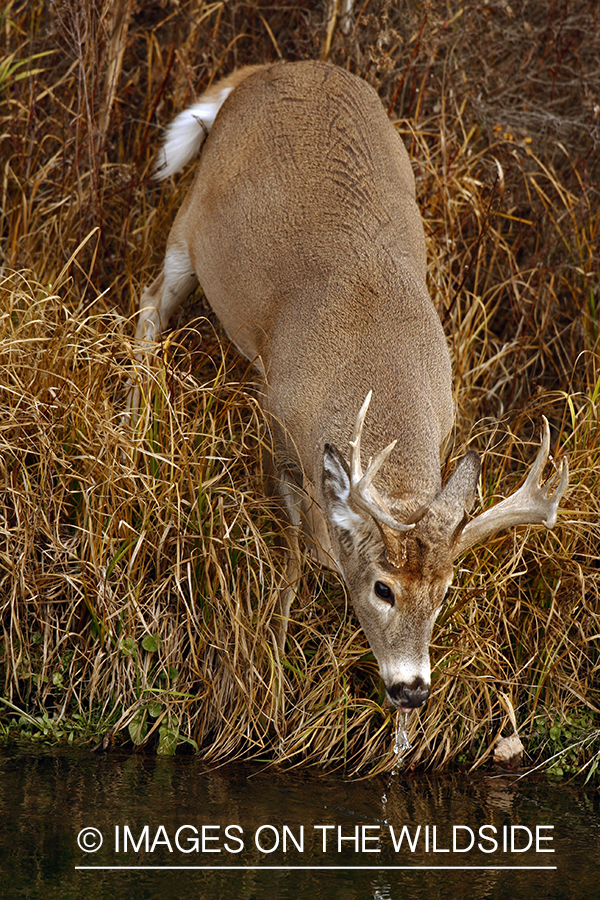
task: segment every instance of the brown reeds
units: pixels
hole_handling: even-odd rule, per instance
[[[136,298],[160,265],[166,234],[192,173],[159,189],[148,178],[161,126],[195,94],[238,64],[324,56],[366,77],[377,87],[414,160],[430,255],[430,290],[448,334],[456,373],[457,420],[445,468],[469,446],[485,455],[480,504],[486,506],[515,489],[535,455],[542,413],[552,425],[553,454],[569,454],[572,479],[554,531],[519,529],[476,547],[460,561],[451,596],[433,635],[434,691],[427,709],[411,716],[409,765],[486,764],[513,711],[531,762],[554,760],[555,770],[594,772],[600,743],[600,570],[598,562],[598,261],[600,241],[598,126],[600,119],[600,26],[591,3],[553,3],[549,16],[535,3],[465,3],[450,16],[444,3],[398,5],[380,0],[355,5],[350,27],[341,28],[315,4],[277,5],[193,1],[138,6],[121,0],[70,0],[32,5],[12,0],[0,16],[0,621],[0,725],[32,736],[108,744],[125,740],[166,753],[188,745],[212,763],[240,757],[344,767],[350,773],[384,771],[393,766],[394,715],[385,708],[375,662],[335,577],[306,566],[283,659],[275,651],[273,615],[284,575],[281,526],[263,491],[261,475],[270,437],[254,397],[251,372],[227,347],[201,296],[195,297],[151,359],[136,362],[131,337]],[[143,387],[142,414],[134,429],[123,414],[132,369]]]

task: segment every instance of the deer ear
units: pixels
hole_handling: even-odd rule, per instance
[[[430,504],[429,511],[438,521],[441,530],[453,543],[457,539],[467,520],[467,516],[473,505],[475,499],[481,466],[480,458],[476,451],[469,451],[459,462],[454,472],[444,487]]]
[[[461,511],[461,515],[470,512],[475,499],[481,468],[480,457],[476,451],[469,451],[459,462],[455,470],[439,496]]]
[[[347,541],[350,536],[359,528],[364,525],[364,520],[362,515],[351,508],[349,503],[350,493],[350,474],[346,463],[334,447],[329,443],[324,446],[322,481],[323,494],[325,501],[327,523],[334,532],[338,539]]]

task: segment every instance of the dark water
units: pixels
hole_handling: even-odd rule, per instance
[[[475,776],[434,778],[410,773],[349,783],[340,776],[282,772],[238,765],[209,772],[193,759],[165,759],[69,752],[39,753],[0,749],[0,897],[5,898],[112,898],[186,898],[244,898],[332,900],[336,898],[411,898],[488,898],[514,900],[537,898],[600,898],[600,798],[598,792],[549,784],[544,780]],[[103,846],[91,853],[100,833]]]

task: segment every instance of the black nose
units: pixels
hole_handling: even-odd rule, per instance
[[[385,687],[389,698],[396,707],[404,709],[412,709],[421,707],[427,700],[430,694],[430,686],[425,684],[421,678],[417,678],[409,685],[402,683],[398,683]]]

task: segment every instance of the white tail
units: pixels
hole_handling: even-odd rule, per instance
[[[554,527],[557,507],[569,480],[566,460],[544,487],[539,486],[549,451],[549,429],[545,422],[541,450],[524,486],[512,496],[468,523],[480,471],[479,455],[468,452],[443,488],[440,476],[440,450],[453,422],[450,358],[441,325],[426,289],[425,241],[409,159],[375,92],[366,83],[339,68],[322,63],[306,62],[242,69],[220,83],[170,126],[158,175],[170,175],[197,153],[213,121],[214,126],[203,148],[196,177],[169,235],[163,272],[141,297],[137,339],[154,341],[174,311],[199,282],[231,339],[263,376],[262,403],[273,425],[278,486],[290,523],[289,587],[282,596],[282,622],[286,623],[300,573],[299,531],[302,527],[320,559],[341,569],[357,614],[372,647],[390,700],[402,710],[423,705],[430,692],[429,644],[434,623],[451,580],[455,557],[499,529],[529,522]],[[372,459],[363,474],[361,459]]]
[[[197,156],[203,143],[214,123],[216,116],[227,97],[240,82],[263,66],[249,66],[232,74],[207,90],[199,101],[190,106],[176,117],[168,128],[155,171],[156,180],[162,180],[178,172],[189,162]]]

